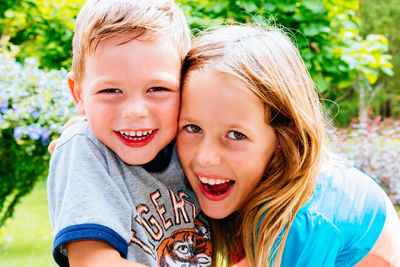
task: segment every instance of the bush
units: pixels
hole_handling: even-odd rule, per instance
[[[373,118],[368,117],[360,121],[354,118],[347,129],[338,129],[331,128],[329,134],[332,141],[332,148],[335,152],[352,161],[355,166],[375,179],[385,190],[395,205],[400,205],[400,121],[392,121],[390,118],[384,119],[380,117]]]
[[[58,136],[62,126],[75,110],[68,90],[64,71],[56,71],[44,72],[38,68],[38,60],[34,58],[27,58],[23,65],[15,61],[15,51],[9,50],[2,46],[0,56],[0,227],[5,223],[6,219],[12,216],[14,208],[22,196],[30,192],[37,179],[48,167],[48,159],[47,146],[50,140]]]

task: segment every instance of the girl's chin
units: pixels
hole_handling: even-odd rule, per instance
[[[208,205],[204,203],[203,202],[203,206],[201,202],[200,203],[200,207],[204,214],[208,217],[214,219],[222,219],[226,217],[227,217],[235,211],[229,209],[229,208],[221,206],[221,207],[216,206],[215,203],[211,203],[214,205]]]

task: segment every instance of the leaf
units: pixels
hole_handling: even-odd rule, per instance
[[[380,68],[381,71],[387,75],[392,76],[394,75],[394,73],[392,69],[384,66]]]
[[[324,2],[319,0],[306,0],[302,2],[303,6],[310,10],[315,14],[322,14],[325,12],[326,12],[324,5]]]
[[[368,81],[371,84],[375,84],[378,78],[378,71],[373,69],[367,68],[362,68],[362,71],[361,71],[364,76]]]
[[[313,77],[314,83],[315,83],[317,88],[320,93],[322,93],[326,92],[328,88],[328,84],[324,78],[323,78],[321,74],[316,75],[318,76]]]
[[[338,88],[340,89],[347,88],[353,85],[354,81],[352,80],[341,80],[338,84]]]
[[[15,13],[14,12],[13,10],[7,10],[4,15],[5,15],[5,17],[9,18],[13,18]]]
[[[294,12],[296,9],[296,5],[295,3],[293,4],[279,3],[278,6],[278,8],[284,12]]]
[[[218,3],[214,5],[213,10],[214,12],[218,14],[219,13],[224,10],[227,9],[228,5],[228,3],[226,2],[218,2]]]
[[[303,33],[307,36],[315,36],[319,33],[319,29],[317,25],[312,23],[308,23],[310,24],[306,24],[306,25],[303,29]]]
[[[275,11],[275,7],[276,8],[274,4],[268,2],[264,4],[264,8],[266,12],[271,12]]]
[[[342,54],[341,59],[349,65],[350,69],[357,69],[359,65],[360,61],[355,57],[350,55],[343,55]]]
[[[257,6],[253,3],[252,2],[248,3],[250,2],[246,2],[243,4],[243,8],[244,8],[246,12],[253,12],[257,10]]]

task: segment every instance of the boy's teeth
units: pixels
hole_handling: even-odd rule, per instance
[[[120,131],[121,134],[126,137],[140,137],[150,135],[153,131],[154,130],[151,130],[147,131]]]
[[[231,181],[228,179],[209,179],[205,177],[200,177],[199,175],[199,179],[203,184],[216,185],[222,184]]]
[[[130,132],[126,131],[120,131],[121,134],[129,136],[139,136],[151,134],[154,131],[150,130],[148,131],[128,131]]]

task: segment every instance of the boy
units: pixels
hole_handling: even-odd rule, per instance
[[[173,141],[176,134],[180,95],[180,70],[183,58],[190,45],[190,34],[183,14],[172,1],[150,0],[88,0],[77,17],[73,47],[73,66],[67,80],[78,112],[87,116],[88,123],[74,125],[65,132],[58,142],[51,159],[48,183],[48,198],[51,221],[54,231],[53,257],[60,266],[138,266],[142,263],[151,266],[211,266],[211,247],[207,227],[198,215],[199,209],[195,195],[186,181],[175,151]]]

